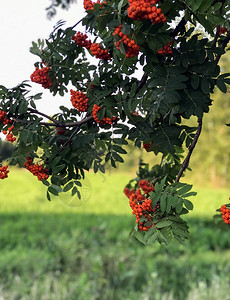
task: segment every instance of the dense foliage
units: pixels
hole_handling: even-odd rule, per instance
[[[196,194],[190,191],[193,186],[179,182],[189,164],[190,158],[201,133],[203,114],[208,113],[212,102],[211,96],[216,86],[225,94],[230,83],[229,73],[221,73],[219,63],[221,56],[225,54],[230,37],[228,15],[230,8],[228,1],[209,1],[201,0],[187,1],[130,0],[93,2],[89,0],[84,0],[85,16],[73,26],[65,29],[62,22],[58,23],[48,39],[32,43],[31,52],[39,57],[39,61],[35,65],[35,70],[31,76],[31,81],[40,84],[54,95],[68,96],[74,108],[61,106],[60,111],[51,117],[36,109],[36,100],[42,98],[42,92],[31,97],[29,84],[24,82],[11,90],[1,85],[0,96],[1,100],[0,111],[1,128],[9,141],[15,143],[16,149],[10,160],[10,164],[24,166],[48,187],[47,197],[71,190],[73,195],[80,197],[79,189],[85,173],[92,168],[95,173],[99,171],[104,173],[106,164],[116,167],[118,163],[123,162],[122,154],[127,154],[123,147],[130,139],[138,147],[144,147],[146,151],[162,156],[161,163],[150,168],[148,164],[140,162],[137,177],[128,184],[125,191],[136,219],[134,234],[143,244],[149,244],[157,240],[161,243],[166,243],[173,238],[184,241],[188,236],[188,226],[181,216],[193,208],[193,204],[187,198]],[[197,127],[192,127],[184,124],[183,120],[193,117],[197,117]],[[75,30],[80,22],[85,26],[87,34]],[[230,218],[225,215],[224,221],[230,224]],[[89,55],[93,56],[96,63],[89,59]],[[44,116],[49,122],[43,121]]]

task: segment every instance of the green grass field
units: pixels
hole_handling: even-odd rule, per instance
[[[48,299],[110,300],[131,299],[152,300],[171,299],[229,299],[230,275],[230,233],[228,225],[219,227],[212,220],[215,210],[223,204],[228,202],[229,190],[216,190],[199,188],[195,186],[194,190],[198,192],[198,196],[194,198],[194,211],[187,218],[190,228],[191,238],[183,244],[173,243],[168,246],[153,245],[146,248],[128,236],[135,222],[127,199],[122,192],[125,185],[134,174],[117,172],[113,174],[104,175],[91,173],[87,176],[85,200],[84,204],[78,200],[71,201],[68,197],[60,199],[54,196],[50,202],[45,199],[46,188],[29,173],[24,170],[13,169],[7,180],[1,181],[0,208],[0,298],[7,299]]]

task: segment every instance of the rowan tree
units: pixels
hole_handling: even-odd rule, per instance
[[[9,141],[15,144],[16,149],[8,163],[25,167],[47,186],[47,197],[50,201],[50,193],[54,195],[69,191],[80,196],[78,188],[84,178],[84,174],[91,169],[105,173],[106,165],[114,167],[123,162],[124,146],[129,140],[134,142],[135,146],[162,157],[161,163],[151,167],[141,160],[137,173],[137,177],[128,183],[124,190],[137,221],[133,235],[146,245],[157,241],[167,244],[171,239],[184,240],[188,237],[188,224],[181,218],[193,208],[193,204],[188,198],[197,194],[191,190],[193,186],[179,181],[188,167],[191,156],[201,133],[203,116],[209,109],[212,104],[212,95],[216,86],[225,94],[230,83],[229,73],[222,73],[219,65],[220,57],[226,53],[230,35],[229,13],[230,6],[228,1],[185,0],[181,1],[165,0],[116,0],[98,1],[84,0],[85,16],[72,27],[66,28],[60,21],[47,39],[33,42],[30,51],[40,57],[30,78],[54,95],[59,94],[72,104],[72,109],[60,105],[60,111],[51,116],[37,110],[36,101],[42,97],[42,93],[31,96],[30,83],[26,81],[13,88],[0,87],[0,113],[1,129]],[[230,223],[229,205],[221,207],[221,213],[225,222]],[[197,117],[197,127],[186,126],[184,120]],[[8,176],[7,166],[2,166],[0,175],[2,179]],[[80,23],[85,27],[85,32],[80,32],[76,29]],[[98,63],[92,63],[88,56],[96,58]]]

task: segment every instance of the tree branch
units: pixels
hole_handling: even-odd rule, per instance
[[[40,115],[50,120],[55,123],[60,123],[58,121],[53,118],[49,116],[44,113],[38,111],[38,110],[30,108],[28,108],[28,112],[29,111],[35,114]]]
[[[221,48],[224,50],[230,40],[230,31],[228,31],[228,32],[224,40],[223,40]],[[221,55],[218,55],[216,58],[216,63],[218,64],[219,61],[221,57]]]
[[[184,18],[185,17],[183,17],[176,27],[171,34],[172,39],[173,38],[177,36],[179,34],[177,33],[181,33],[185,32],[185,28],[186,22]]]
[[[219,36],[220,29],[220,25],[219,24],[216,28],[216,32],[213,42],[211,49],[212,47],[212,49],[216,47],[217,40]],[[219,2],[222,2],[222,4],[219,10],[219,14],[222,15],[223,8],[225,3],[225,0]],[[215,4],[214,2],[213,5]]]
[[[175,182],[179,182],[179,181],[185,170],[189,165],[190,158],[198,140],[201,133],[202,127],[202,119],[198,119],[198,125],[196,133],[193,140],[190,145],[188,149],[189,149],[189,151],[181,166],[181,168],[179,172],[175,181]]]
[[[65,123],[55,120],[55,123],[41,122],[38,124],[50,127],[64,127],[62,128],[69,127],[77,127],[82,125],[92,120],[93,118],[92,114],[91,116],[85,118],[79,121],[73,122],[65,122]],[[19,119],[14,117],[10,117],[16,122],[20,123],[23,121]],[[31,123],[33,121],[27,121],[27,123]]]
[[[136,96],[141,89],[145,84],[147,80],[148,76],[149,75],[145,72],[142,77],[138,84],[136,89],[135,96]]]

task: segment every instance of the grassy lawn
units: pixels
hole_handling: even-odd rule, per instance
[[[67,299],[93,300],[150,299],[228,299],[230,283],[230,232],[228,226],[218,227],[212,222],[212,217],[218,207],[228,201],[229,191],[194,188],[198,192],[198,196],[194,199],[195,210],[187,217],[190,227],[191,239],[183,244],[173,243],[169,246],[154,245],[146,248],[128,236],[134,223],[134,218],[129,207],[127,198],[122,194],[123,187],[133,175],[118,172],[104,176],[90,173],[87,177],[85,204],[78,200],[71,202],[69,198],[63,199],[53,198],[50,202],[46,200],[46,189],[28,172],[16,169],[11,172],[7,180],[1,181],[0,208],[0,298],[7,299]]]

